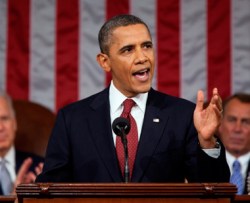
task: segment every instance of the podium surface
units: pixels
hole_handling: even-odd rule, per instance
[[[155,202],[160,203],[232,203],[236,192],[236,187],[229,183],[187,183],[180,184],[172,183],[174,184],[156,183],[99,183],[95,184],[91,183],[77,184],[69,183],[71,184],[55,183],[40,183],[38,184],[22,184],[18,186],[16,190],[19,203],[45,203],[49,202],[58,203],[78,203],[82,202],[87,203],[149,203]]]

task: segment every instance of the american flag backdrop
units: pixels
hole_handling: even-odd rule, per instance
[[[241,91],[250,93],[250,0],[105,0],[0,0],[0,88],[5,90],[14,98],[34,101],[43,105],[55,112],[63,106],[71,102],[84,98],[101,90],[109,84],[110,78],[102,70],[96,62],[96,56],[99,51],[97,36],[99,30],[105,20],[117,14],[131,13],[140,17],[148,24],[151,31],[156,52],[156,66],[153,87],[166,93],[188,99],[195,102],[197,89],[205,90],[206,99],[210,98],[213,87],[218,87],[222,97],[226,97],[233,93]]]

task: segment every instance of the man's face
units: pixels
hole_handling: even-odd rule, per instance
[[[113,30],[111,43],[109,51],[109,56],[107,56],[106,71],[111,71],[113,80],[115,87],[119,89],[126,97],[132,97],[140,93],[148,92],[150,88],[154,70],[154,52],[151,38],[149,33],[147,29],[143,24],[138,24],[115,28],[114,32]]]
[[[8,151],[14,142],[16,130],[17,128],[16,120],[13,113],[10,108],[5,98],[1,97],[0,98],[0,156],[4,156]]]
[[[250,151],[250,104],[248,103],[243,103],[238,100],[238,99],[234,99],[229,102],[224,110],[224,115],[219,129],[219,133],[221,137],[221,139],[226,149],[232,154],[237,157],[241,155],[243,155]]]

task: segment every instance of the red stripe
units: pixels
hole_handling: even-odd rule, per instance
[[[106,19],[109,19],[114,16],[120,14],[128,14],[129,12],[129,0],[118,0],[120,1],[114,0],[106,0]],[[111,74],[109,73],[107,73],[106,76],[106,85],[109,85],[112,78]]]
[[[172,95],[179,96],[180,92],[180,87],[179,82],[180,72],[179,68],[180,64],[179,60],[180,56],[179,42],[180,34],[180,28],[179,23],[180,19],[179,14],[180,10],[180,4],[179,0],[169,0],[165,1],[157,0],[157,31],[158,37],[157,41],[158,51],[157,49],[158,55],[158,90]]]
[[[230,74],[231,76],[231,60],[230,62],[231,54],[231,37],[230,32],[231,34],[230,20],[231,16],[230,9],[230,0],[209,0],[208,3],[208,29],[207,33],[208,39],[207,41],[208,47],[207,46],[208,52],[208,98],[210,98],[212,94],[212,88],[217,87],[223,99],[230,95],[231,85]]]
[[[78,0],[67,0],[63,1],[57,1],[57,14],[56,37],[56,111],[63,106],[77,100],[78,98],[78,60],[79,28],[79,9]]]
[[[8,93],[15,99],[23,99],[27,100],[29,97],[29,57],[30,45],[29,41],[30,21],[30,0],[14,1],[16,0],[8,0],[8,29],[7,33],[8,37],[7,46],[7,63],[6,61],[7,69],[7,85],[6,83]]]

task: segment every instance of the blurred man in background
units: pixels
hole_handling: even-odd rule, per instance
[[[247,177],[249,176],[250,168],[250,94],[238,93],[228,98],[224,103],[224,111],[222,121],[219,130],[220,137],[226,149],[226,156],[228,164],[230,169],[231,175],[231,182],[235,184],[238,188],[238,194],[247,194]]]
[[[43,158],[30,153],[24,152],[19,151],[15,149],[14,144],[17,129],[17,125],[14,108],[13,107],[11,98],[5,93],[0,90],[0,195],[7,195],[14,194],[16,186],[21,183],[31,183],[35,181],[36,175],[40,173],[42,169],[43,165]]]

